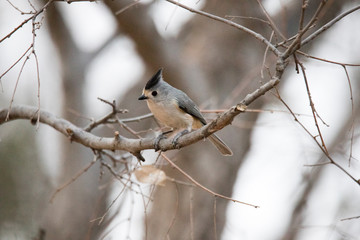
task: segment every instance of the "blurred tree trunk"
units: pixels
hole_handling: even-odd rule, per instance
[[[105,208],[105,199],[99,202],[100,197],[105,195],[104,192],[99,190],[100,181],[99,180],[100,173],[99,168],[95,165],[70,185],[57,194],[53,204],[48,207],[44,223],[45,225],[47,239],[57,240],[72,239],[97,239],[96,237],[100,228],[96,223],[90,223],[90,221],[96,218]],[[62,117],[80,126],[84,126],[85,122],[79,116],[86,114],[85,96],[85,75],[86,67],[92,59],[90,54],[82,51],[77,47],[63,18],[57,4],[51,4],[47,10],[47,16],[50,33],[58,50],[61,62],[63,75],[62,77],[64,100]],[[93,160],[93,153],[89,150],[75,143],[71,143],[69,139],[62,138],[62,145],[61,167],[58,182],[58,186],[68,181],[86,166]]]
[[[41,160],[37,152],[38,147],[36,143],[35,132],[34,127],[27,122],[18,122],[13,124],[9,123],[5,126],[1,126],[0,139],[0,239],[23,239],[37,236],[38,232],[41,228],[40,220],[43,213],[40,208],[47,203],[46,194],[49,189],[48,179],[44,173]]]

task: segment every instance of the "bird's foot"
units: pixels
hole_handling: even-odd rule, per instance
[[[159,145],[161,140],[164,139],[166,139],[166,136],[165,135],[173,131],[172,130],[164,132],[157,136],[155,140],[154,147],[155,151],[157,151],[161,150]]]
[[[162,133],[156,137],[154,145],[155,151],[159,151],[160,149],[160,148],[159,144],[162,139],[166,139],[166,136]]]
[[[183,130],[185,131],[182,131],[175,135],[175,137],[173,139],[172,143],[175,148],[180,148],[180,146],[178,146],[178,139],[182,136],[190,132],[187,130]]]

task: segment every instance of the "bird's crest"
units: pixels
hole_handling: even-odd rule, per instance
[[[162,76],[162,70],[164,69],[160,68],[155,75],[152,76],[152,77],[147,83],[145,87],[146,91],[147,90],[153,87],[154,86],[161,80]]]

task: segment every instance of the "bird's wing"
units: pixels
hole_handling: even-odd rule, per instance
[[[202,124],[206,125],[207,123],[203,116],[202,115],[199,109],[196,105],[184,92],[180,91],[182,96],[176,98],[178,105],[180,109],[198,119]]]

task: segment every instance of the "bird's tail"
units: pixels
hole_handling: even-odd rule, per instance
[[[213,134],[208,137],[208,138],[213,145],[219,150],[222,155],[228,156],[232,156],[233,154],[233,153],[229,147],[217,136],[214,134]]]

